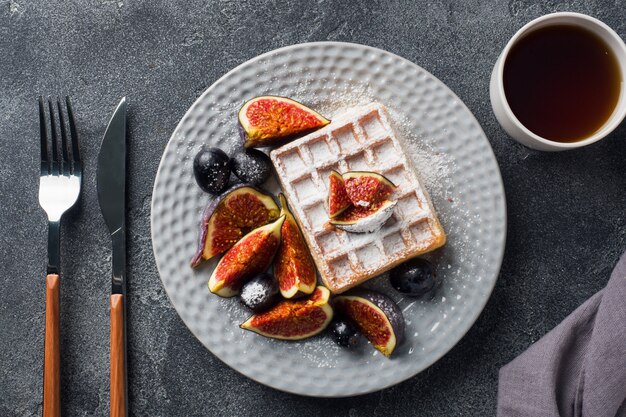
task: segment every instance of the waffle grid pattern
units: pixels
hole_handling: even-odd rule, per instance
[[[387,270],[408,258],[433,250],[445,243],[445,236],[430,202],[393,131],[382,105],[373,103],[356,109],[336,118],[331,124],[292,143],[273,151],[271,157],[288,200],[299,221],[306,239],[310,247],[324,283],[335,293],[340,293]],[[371,171],[380,173],[388,178],[398,186],[393,196],[398,202],[391,219],[377,232],[360,234],[348,233],[328,225],[328,175],[333,169],[341,173],[349,171]]]

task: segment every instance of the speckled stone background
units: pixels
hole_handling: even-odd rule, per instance
[[[108,312],[110,244],[97,202],[95,186],[95,160],[108,117],[123,94],[130,100],[129,139],[129,393],[132,416],[415,416],[483,416],[495,414],[498,369],[528,347],[606,283],[611,270],[626,245],[626,124],[602,142],[584,149],[557,154],[533,152],[510,140],[496,122],[489,105],[488,84],[491,68],[507,39],[528,20],[553,11],[578,11],[600,18],[626,37],[626,3],[622,1],[429,1],[312,1],[30,0],[0,0],[0,251],[3,267],[0,296],[0,416],[33,416],[41,414],[46,223],[37,201],[38,177],[38,127],[36,99],[39,94],[72,94],[86,167],[82,200],[64,220],[62,244],[62,408],[65,416],[108,416]],[[422,374],[388,390],[356,398],[321,400],[280,393],[244,378],[214,358],[187,330],[163,293],[150,246],[149,209],[152,186],[160,156],[175,125],[200,93],[229,69],[261,53],[289,44],[323,40],[353,41],[389,50],[421,65],[450,86],[476,115],[492,144],[504,177],[509,214],[508,243],[501,275],[487,307],[467,336],[445,357]]]

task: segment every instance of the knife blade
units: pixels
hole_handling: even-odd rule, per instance
[[[100,208],[112,240],[112,288],[110,302],[110,343],[111,347],[110,358],[110,382],[111,386],[110,411],[110,416],[123,417],[127,415],[126,331],[126,310],[125,306],[126,284],[126,253],[125,230],[126,195],[126,124],[127,104],[125,96],[120,101],[111,118],[105,132],[98,157],[97,170],[97,191]]]
[[[113,244],[113,254],[112,259],[113,269],[112,294],[125,294],[125,237],[126,181],[126,117],[127,107],[125,96],[118,105],[106,129],[98,157],[97,170],[97,194],[102,213],[112,238]]]

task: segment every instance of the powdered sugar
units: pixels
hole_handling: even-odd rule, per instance
[[[273,295],[272,290],[274,289],[264,284],[258,280],[254,280],[249,282],[242,288],[240,296],[244,300],[250,305],[257,305]]]
[[[246,151],[238,152],[232,157],[231,164],[233,173],[244,182],[250,183],[255,185],[259,185],[263,183],[268,179],[272,172],[272,166],[271,162],[265,153],[254,149],[251,149]]]
[[[441,197],[444,187],[444,182],[448,181],[450,171],[455,163],[450,156],[441,152],[435,150],[427,144],[423,137],[418,135],[409,119],[400,111],[392,106],[388,108],[390,115],[399,138],[403,143],[405,150],[410,156],[420,179],[432,197]]]
[[[393,101],[385,103],[398,140],[403,144],[406,152],[410,157],[423,184],[433,199],[439,199],[445,192],[447,179],[455,163],[450,156],[434,149],[429,144],[417,131],[416,127],[400,108],[396,107]],[[352,88],[335,94],[332,101],[317,103],[315,108],[322,114],[331,118],[335,117],[354,107],[366,105],[377,100],[367,84],[355,83]],[[393,158],[393,153],[386,149],[380,149],[382,158],[384,160]],[[368,123],[365,128],[376,133],[381,126],[376,123]]]

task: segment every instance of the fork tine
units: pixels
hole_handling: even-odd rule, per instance
[[[68,153],[68,143],[65,122],[64,118],[63,111],[59,97],[57,97],[57,108],[59,117],[59,121],[61,137],[61,149],[63,165],[63,175],[69,176],[70,174],[71,161],[70,161]]]
[[[40,146],[41,160],[42,168],[45,164],[47,167],[47,173],[50,174],[50,162],[48,156],[48,144],[46,123],[45,114],[45,109],[43,96],[39,96],[39,110],[40,132]]]
[[[58,142],[54,112],[54,109],[51,98],[48,98],[48,104],[50,115],[51,136],[52,140],[52,153],[53,157],[52,162],[52,175],[58,175],[60,172],[60,167],[61,163],[58,150]]]
[[[78,137],[76,129],[74,115],[73,110],[69,96],[66,96],[66,102],[70,132],[71,142],[72,148],[73,168],[81,170],[80,161],[80,154],[78,141]]]

